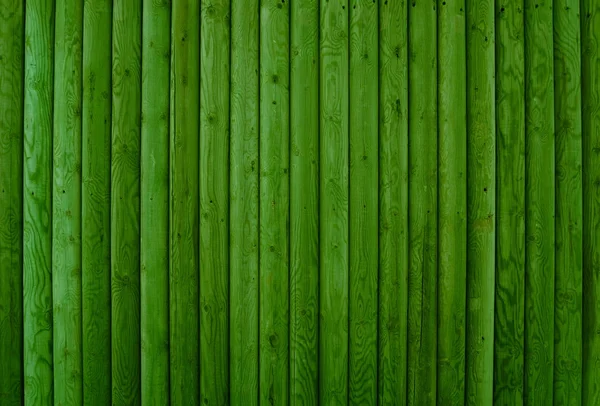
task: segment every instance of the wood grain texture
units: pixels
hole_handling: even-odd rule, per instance
[[[199,293],[199,224],[199,161],[200,64],[200,3],[195,0],[181,0],[173,3],[172,13],[171,56],[170,181],[170,289],[169,293],[170,311],[170,402],[174,404],[200,404],[199,354],[200,350],[199,319],[200,308]]]
[[[0,370],[0,403],[8,405],[19,405],[23,403],[23,361],[22,357],[23,327],[23,288],[22,279],[23,250],[22,241],[23,201],[22,193],[23,181],[23,128],[24,30],[25,26],[24,11],[24,3],[4,0],[0,2],[0,356],[3,366]]]
[[[54,366],[54,405],[81,404],[83,400],[82,361],[82,346],[81,257],[82,253],[81,236],[81,162],[82,100],[81,95],[82,69],[83,0],[70,0],[56,5],[55,16],[55,41],[53,147],[52,237],[53,356]]]
[[[350,119],[349,129],[350,139],[350,200],[349,215],[350,219],[349,232],[350,243],[349,298],[349,399],[352,404],[377,404],[377,372],[378,254],[378,125],[379,121],[378,98],[378,5],[375,1],[351,0],[349,29],[350,33],[350,70],[349,85],[350,105],[349,109]]]
[[[494,403],[499,404],[523,405],[524,330],[525,260],[525,118],[524,39],[523,0],[496,2],[496,135],[497,139],[496,186],[497,227],[496,242],[496,278],[494,340]]]
[[[260,230],[260,286],[259,290],[260,300],[259,314],[260,328],[260,372],[260,404],[286,404],[289,399],[289,186],[289,3],[281,0],[260,0],[260,121],[260,202],[259,206]]]
[[[26,21],[25,26],[24,133],[23,186],[23,354],[25,405],[52,405],[54,400],[53,383],[52,281],[51,277],[52,245],[52,153],[54,54],[54,0],[31,0],[25,4]]]
[[[465,396],[465,340],[467,245],[467,170],[466,73],[464,67],[466,59],[465,40],[465,0],[448,0],[438,3],[438,140],[439,144],[438,157],[439,184],[438,199],[438,248],[439,252],[438,267],[438,300],[437,389],[437,403],[447,405],[456,405],[463,404]]]
[[[290,13],[290,140],[291,144],[290,169],[290,368],[290,404],[295,405],[317,405],[319,401],[318,396],[318,367],[319,261],[319,78],[319,2],[315,0],[301,2],[292,2]]]
[[[229,89],[230,67],[230,0],[203,0],[201,6],[201,92],[200,115],[200,267],[200,382],[201,400],[206,404],[229,404],[229,333],[228,329],[229,301],[229,217]]]
[[[600,328],[600,3],[596,0],[583,0],[581,4],[581,15],[582,101],[583,175],[583,248],[584,252],[583,263],[584,277],[583,306],[583,357],[582,398],[583,404],[596,404],[600,402],[600,338]]]
[[[81,232],[82,244],[82,280],[83,376],[84,394],[83,399],[85,404],[109,404],[111,400],[111,343],[110,244],[111,130],[111,40],[112,2],[108,0],[86,1],[84,5],[83,40],[83,49],[82,164],[82,228]]]
[[[553,5],[554,45],[554,121],[556,134],[555,227],[555,264],[554,341],[554,378],[553,396],[555,404],[581,404],[582,384],[582,224],[582,176],[581,87],[580,34],[579,1],[567,0],[556,0]]]
[[[396,405],[405,403],[407,390],[407,336],[408,270],[408,88],[408,58],[407,3],[397,1],[379,2],[379,74],[380,78],[379,101],[379,274],[378,343],[378,405]]]
[[[259,298],[258,249],[259,230],[258,225],[259,196],[258,191],[259,167],[258,151],[259,117],[259,101],[258,97],[259,83],[258,62],[259,32],[259,0],[231,0],[231,71],[230,94],[230,162],[229,168],[230,184],[230,232],[229,236],[230,286],[229,296],[230,310],[230,399],[231,405],[257,405],[259,376],[258,353],[259,326],[258,313]]]
[[[496,211],[495,202],[495,167],[496,153],[495,120],[494,45],[495,41],[494,18],[494,1],[466,0],[467,24],[467,183],[467,215],[467,326],[466,349],[466,403],[470,405],[491,404],[493,397],[494,304]]]
[[[437,242],[437,96],[437,18],[436,3],[418,0],[413,0],[408,10],[408,29],[409,47],[408,51],[409,87],[408,157],[409,173],[408,185],[409,201],[409,248],[408,257],[409,265],[408,288],[408,376],[407,405],[428,405],[436,403],[437,367]]]
[[[165,1],[143,0],[142,42],[142,111],[141,136],[141,197],[140,254],[141,268],[140,272],[141,336],[141,400],[143,404],[165,405],[169,404],[169,199],[169,112],[171,21],[171,2]]]
[[[525,362],[524,366],[525,404],[549,404],[553,402],[554,291],[555,263],[554,258],[555,236],[555,145],[553,70],[553,40],[552,31],[546,28],[552,26],[552,3],[525,0],[525,52],[526,142],[526,263],[525,296]]]
[[[129,1],[113,1],[112,66],[112,128],[111,151],[111,282],[112,404],[140,404],[140,285],[140,138],[141,116],[141,42],[142,4],[141,0]]]
[[[319,147],[320,162],[319,171],[319,261],[319,404],[348,404],[348,298],[349,246],[348,242],[349,222],[348,216],[349,202],[349,57],[348,0],[332,0],[328,2],[320,1],[319,50]]]

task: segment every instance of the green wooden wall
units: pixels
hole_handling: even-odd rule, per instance
[[[0,405],[201,405],[434,405],[600,405],[600,0],[0,0]]]

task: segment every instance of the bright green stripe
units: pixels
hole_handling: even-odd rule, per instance
[[[407,380],[407,338],[408,250],[408,60],[407,47],[407,3],[398,1],[379,2],[379,22],[380,26],[379,43],[380,82],[379,99],[379,206],[380,210],[379,225],[380,234],[379,247],[379,331],[378,403],[382,405],[404,404],[406,400]]]
[[[553,7],[554,32],[555,123],[556,133],[556,266],[554,361],[554,404],[581,404],[582,384],[582,226],[581,93],[580,31],[579,0],[555,0]]]
[[[320,315],[319,324],[319,404],[346,404],[348,400],[348,226],[348,193],[349,103],[348,83],[349,71],[348,0],[332,0],[328,2],[320,1],[319,109],[320,113],[320,166],[319,170],[320,186],[319,218],[320,228],[319,248],[320,253],[319,300]]]
[[[171,45],[172,49],[171,70],[170,151],[170,289],[169,293],[170,319],[170,400],[172,404],[200,404],[199,389],[199,353],[200,347],[199,324],[200,303],[199,298],[199,187],[199,91],[200,17],[199,2],[195,0],[181,0],[173,3]]]
[[[319,46],[318,37],[319,9],[317,0],[291,3],[291,58],[290,65],[291,75],[290,101],[291,119],[290,204],[290,397],[290,403],[299,405],[318,404],[318,333],[319,229],[318,217],[319,159],[319,89],[318,85],[319,63]]]
[[[201,400],[206,404],[227,404],[229,396],[229,333],[228,328],[229,262],[229,237],[228,233],[229,195],[228,159],[229,155],[229,55],[230,33],[229,20],[230,4],[229,0],[202,0],[201,46],[200,171],[200,304],[201,308],[200,327],[201,340],[200,345],[200,380]]]
[[[51,258],[52,254],[51,212],[52,184],[52,152],[54,55],[54,0],[31,0],[26,2],[25,49],[24,151],[23,194],[23,275],[24,361],[25,405],[53,405],[52,312]]]
[[[435,404],[436,398],[437,306],[437,234],[437,105],[436,10],[426,1],[413,1],[408,10],[409,22],[409,147],[409,258],[408,297],[408,384],[407,401],[409,405],[424,405]]]
[[[55,20],[55,46],[53,167],[52,236],[52,269],[53,299],[54,400],[54,404],[81,404],[83,399],[82,374],[82,317],[81,286],[81,130],[82,98],[81,100],[82,66],[83,0],[70,0],[57,5]]]
[[[502,3],[496,2],[497,23],[496,48],[496,59],[497,158],[497,203],[496,274],[494,350],[494,404],[522,405],[523,401],[524,323],[525,243],[525,123],[523,9],[523,0],[512,0]]]
[[[258,151],[258,114],[258,0],[231,0],[231,83],[230,118],[231,132],[229,169],[230,173],[230,235],[229,244],[230,252],[230,401],[232,405],[249,406],[258,404],[258,288],[259,284],[258,269],[258,179],[259,174]]]
[[[168,216],[169,212],[169,121],[170,3],[144,0],[143,9],[142,80],[141,179],[141,273],[140,277],[141,301],[141,403],[151,402],[155,405],[166,405],[169,401],[169,349],[167,344],[169,339],[169,304],[168,300],[169,278],[169,258],[168,254],[169,230]]]
[[[21,405],[23,395],[22,368],[23,313],[22,258],[22,189],[23,163],[22,159],[23,131],[23,105],[24,19],[24,1],[0,0],[0,69],[0,127],[0,309],[0,357],[2,364],[0,371],[0,398],[5,405]]]

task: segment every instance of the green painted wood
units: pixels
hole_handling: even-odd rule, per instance
[[[495,130],[495,101],[494,58],[495,50],[494,3],[487,0],[466,0],[467,53],[467,144],[467,282],[466,355],[466,390],[465,403],[470,405],[491,404],[493,397],[494,305],[496,212],[495,195],[496,191],[495,178],[496,143]]]
[[[301,2],[291,2],[290,9],[290,147],[290,329],[289,335],[290,349],[290,403],[294,405],[318,405],[318,356],[319,274],[319,95],[319,2],[315,0]]]
[[[583,323],[583,349],[582,404],[594,404],[600,402],[600,371],[597,366],[600,355],[600,337],[597,333],[600,329],[600,159],[600,3],[595,0],[582,0],[581,5],[581,59],[582,69],[581,73],[582,105],[583,205]]]
[[[287,404],[289,400],[289,208],[289,15],[289,3],[282,0],[260,0],[260,137],[259,167],[260,173],[259,194],[260,198],[259,207],[260,229],[259,242],[260,276],[259,299],[260,345],[259,364],[260,368],[259,399],[261,404]]]
[[[52,234],[52,293],[54,388],[54,405],[81,404],[83,399],[82,362],[82,344],[81,257],[82,253],[81,236],[81,161],[82,101],[81,96],[82,66],[83,0],[70,0],[56,5],[55,16],[55,41],[53,147]]]
[[[32,0],[25,3],[25,29],[24,94],[23,191],[23,347],[24,400],[26,405],[52,405],[54,400],[53,383],[53,362],[52,281],[51,277],[52,267],[52,154],[54,59],[54,0]]]
[[[351,404],[377,404],[377,337],[378,289],[378,124],[378,6],[376,2],[351,0],[349,29],[350,33],[350,65],[349,90],[350,104],[349,111],[350,119],[349,130],[350,138],[349,237],[350,261],[349,280],[349,398]]]
[[[229,240],[228,236],[229,190],[229,102],[230,54],[230,0],[203,0],[201,6],[201,70],[200,135],[200,305],[200,397],[204,404],[229,404],[229,336],[228,326],[229,302]]]
[[[141,196],[140,209],[141,213],[140,236],[140,298],[141,312],[140,316],[141,358],[141,400],[143,404],[150,402],[156,405],[167,405],[169,401],[169,257],[169,139],[170,39],[171,3],[165,0],[160,2],[145,0],[143,4],[142,39],[142,90],[141,157]]]
[[[229,248],[230,278],[229,295],[230,311],[229,315],[230,323],[230,401],[232,405],[258,405],[258,385],[259,381],[258,350],[259,330],[258,311],[259,267],[258,229],[259,192],[258,188],[259,174],[259,101],[258,97],[259,85],[259,26],[259,0],[231,0],[231,52],[230,107],[230,163],[229,167],[230,185],[229,217],[230,221]]]
[[[112,120],[111,143],[111,332],[112,404],[140,404],[140,230],[140,137],[141,115],[141,57],[142,17],[141,0],[129,2],[113,2],[112,39]]]
[[[580,36],[579,2],[571,0],[556,0],[553,5],[554,45],[554,121],[556,134],[555,227],[555,254],[556,268],[555,272],[554,335],[554,381],[553,396],[555,404],[581,404],[582,370],[582,177],[581,86]]]
[[[199,224],[199,161],[200,65],[200,5],[196,0],[173,1],[172,14],[171,57],[170,152],[170,246],[169,258],[170,264],[169,282],[170,364],[170,402],[174,404],[200,404],[199,351],[200,347],[199,322],[200,305],[199,294]]]
[[[24,31],[24,3],[10,0],[0,1],[0,42],[0,128],[0,356],[3,366],[0,370],[0,403],[11,405],[18,405],[22,403],[23,385],[22,379],[23,373],[22,352],[23,332],[23,250],[22,243],[23,199],[22,195],[23,179],[23,127]]]
[[[328,2],[320,1],[319,47],[319,233],[319,404],[348,404],[348,339],[349,315],[348,311],[349,245],[349,220],[348,216],[349,200],[349,51],[348,0],[332,0]]]
[[[550,3],[543,2],[525,1],[525,41],[526,151],[526,263],[525,290],[525,362],[524,366],[525,404],[549,404],[553,403],[554,310],[555,262],[554,258],[555,238],[555,135],[554,112],[553,55],[553,32],[544,28],[552,26],[552,9]]]
[[[496,202],[497,212],[495,300],[494,342],[494,404],[522,405],[524,392],[523,386],[524,344],[525,246],[525,109],[523,0],[512,0],[501,2],[496,2],[495,11],[500,18],[496,18],[496,144],[497,148],[496,175]]]
[[[81,231],[82,245],[82,301],[83,349],[83,396],[84,404],[109,404],[111,400],[111,308],[110,279],[111,275],[110,254],[110,241],[111,133],[111,56],[112,2],[108,0],[84,2],[83,43],[83,53],[82,72],[83,76],[82,157],[82,227]]]
[[[465,397],[465,338],[467,247],[467,164],[466,73],[464,66],[466,60],[465,39],[465,1],[446,0],[438,4],[438,133],[438,178],[439,182],[438,197],[438,248],[439,252],[438,267],[438,307],[437,380],[437,403],[445,405],[456,405],[463,404]]]
[[[437,153],[438,142],[437,107],[437,13],[435,4],[419,0],[413,0],[408,9],[408,31],[409,55],[408,74],[409,78],[408,99],[408,145],[409,245],[408,258],[409,264],[408,287],[408,342],[407,346],[408,378],[407,405],[427,405],[436,403],[437,367],[436,357],[437,349],[437,269],[438,265],[437,228]]]
[[[395,1],[379,2],[379,74],[380,78],[379,99],[379,276],[378,377],[378,404],[385,405],[405,404],[407,389],[407,350],[408,256],[408,97],[408,58],[407,3]]]

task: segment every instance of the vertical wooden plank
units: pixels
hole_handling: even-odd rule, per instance
[[[379,208],[380,212],[379,227],[379,327],[378,350],[379,354],[378,381],[378,404],[383,405],[405,404],[406,400],[407,375],[408,243],[408,82],[407,3],[397,1],[379,2],[379,71],[380,79],[379,102]]]
[[[290,103],[290,132],[291,142],[290,173],[290,267],[291,277],[290,288],[290,403],[294,405],[318,404],[318,333],[319,229],[319,171],[319,25],[319,13],[318,0],[312,0],[303,2],[291,2]]]
[[[140,249],[141,263],[140,284],[141,322],[141,402],[167,406],[169,402],[169,262],[169,125],[170,39],[170,1],[143,0],[142,67],[142,112],[141,135],[141,244]]]
[[[496,198],[497,202],[496,267],[495,319],[494,330],[494,403],[499,404],[523,405],[524,322],[525,248],[525,127],[524,38],[523,0],[507,0],[496,2],[496,85],[497,187]]]
[[[491,404],[493,399],[493,370],[495,255],[496,203],[495,168],[496,153],[495,124],[495,51],[494,2],[489,0],[466,0],[467,24],[467,152],[467,234],[467,326],[466,349],[466,403],[470,405]]]
[[[600,3],[596,0],[583,0],[581,4],[582,56],[582,123],[583,145],[583,208],[583,245],[584,249],[583,268],[584,272],[583,349],[583,404],[600,404],[600,370],[597,365],[600,360],[600,337],[597,333],[600,329]]]
[[[111,319],[112,365],[112,404],[140,404],[140,304],[139,300],[140,220],[140,136],[141,114],[141,40],[142,0],[128,1],[113,1],[112,65],[113,69],[112,83],[111,206],[111,302],[112,308]]]
[[[52,196],[52,153],[54,52],[54,0],[32,0],[26,2],[25,45],[24,141],[23,196],[23,323],[24,379],[25,405],[53,405],[52,312],[52,284],[51,280],[52,238],[51,202]]]
[[[260,256],[260,306],[259,310],[260,332],[260,384],[260,404],[287,404],[289,397],[289,345],[288,341],[289,301],[289,166],[289,3],[282,0],[261,0],[260,29],[260,213]]]
[[[251,406],[258,404],[258,384],[259,378],[258,355],[259,323],[258,319],[259,289],[258,258],[258,212],[259,146],[258,142],[259,122],[258,88],[259,4],[258,0],[231,0],[231,56],[230,103],[231,107],[230,124],[230,242],[230,401],[232,405]]]
[[[437,396],[437,403],[445,405],[463,405],[465,392],[465,341],[467,242],[466,218],[467,198],[466,182],[467,178],[466,73],[464,68],[466,59],[465,40],[465,0],[446,0],[438,3],[438,125],[439,158],[438,233],[439,254],[438,273],[438,299]]]
[[[200,15],[199,2],[195,0],[182,0],[173,2],[172,15],[171,103],[170,140],[170,293],[170,401],[174,404],[199,404],[199,349],[200,345],[199,326],[199,216],[199,95]]]
[[[109,404],[111,400],[111,344],[110,327],[111,323],[110,280],[110,211],[111,98],[111,42],[112,0],[102,0],[100,1],[86,1],[84,5],[83,42],[83,106],[82,129],[82,272],[83,364],[84,404]]]
[[[202,0],[201,47],[200,164],[200,304],[201,308],[200,327],[200,394],[203,404],[229,404],[229,340],[228,321],[229,305],[228,301],[229,289],[228,220],[229,206],[229,106],[230,42],[230,0]]]
[[[526,130],[526,257],[525,302],[525,404],[553,404],[554,293],[555,264],[554,259],[555,170],[553,66],[553,51],[552,20],[552,2],[542,2],[525,0],[525,60]]]
[[[23,331],[22,238],[23,200],[22,196],[23,166],[22,156],[23,150],[23,92],[24,40],[24,2],[9,0],[0,0],[0,153],[0,326],[0,356],[3,366],[0,370],[0,399],[3,404],[18,405],[23,401],[23,376],[22,353]]]
[[[377,346],[378,278],[378,17],[378,6],[376,2],[360,0],[352,0],[350,14],[350,79],[349,83],[350,105],[350,227],[349,318],[349,360],[349,397],[352,404],[377,404]]]
[[[348,248],[349,172],[349,63],[348,0],[320,1],[319,97],[320,157],[319,226],[320,230],[319,243],[320,272],[319,280],[319,404],[348,404],[348,292],[349,252]]]
[[[412,0],[408,11],[409,61],[409,136],[408,140],[409,180],[409,254],[408,299],[408,384],[407,401],[409,405],[427,405],[436,403],[437,305],[437,144],[437,19],[436,3],[420,0]]]
[[[52,234],[52,270],[54,382],[54,403],[59,405],[66,404],[81,404],[83,399],[82,374],[81,233],[81,123],[82,103],[81,96],[82,74],[82,56],[83,0],[70,0],[57,4],[55,12],[55,39],[53,149]]]
[[[555,107],[554,116],[556,136],[556,216],[555,220],[556,234],[555,306],[554,357],[554,404],[581,404],[582,362],[582,218],[581,85],[580,35],[579,0],[556,0],[553,5],[554,39],[554,97]]]

